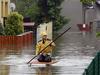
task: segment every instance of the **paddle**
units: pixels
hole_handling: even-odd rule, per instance
[[[62,33],[57,37],[48,45],[43,49],[35,56],[26,63],[28,64],[35,58],[43,51],[51,44],[54,42],[65,33],[72,27],[70,27]]]

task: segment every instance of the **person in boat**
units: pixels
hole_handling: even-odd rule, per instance
[[[36,45],[36,55],[38,55],[38,58],[37,59],[39,62],[51,62],[52,59],[51,59],[51,54],[54,47],[55,47],[55,43],[53,42],[53,43],[51,43],[52,41],[51,39],[48,39],[47,34],[46,32],[43,32],[41,34],[42,39],[40,41],[38,41],[37,45]],[[46,46],[48,46],[44,51],[43,49],[45,48]],[[42,49],[43,51],[41,52]],[[51,44],[50,43],[51,43]],[[50,44],[50,45],[49,45]],[[49,45],[49,46],[48,45]],[[40,53],[41,52],[41,53]]]

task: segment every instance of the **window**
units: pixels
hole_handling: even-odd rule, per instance
[[[5,2],[5,16],[8,16],[8,2]]]

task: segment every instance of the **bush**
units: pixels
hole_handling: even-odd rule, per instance
[[[96,37],[100,37],[100,32],[97,32],[96,35]]]
[[[24,32],[23,20],[23,16],[19,14],[16,12],[12,12],[7,18],[5,27],[4,31],[5,29],[5,34],[8,35],[16,35],[20,34]]]

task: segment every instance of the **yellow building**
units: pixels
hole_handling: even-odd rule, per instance
[[[2,24],[3,22],[3,18],[8,16],[8,15],[10,12],[10,0],[0,0],[0,20]]]

